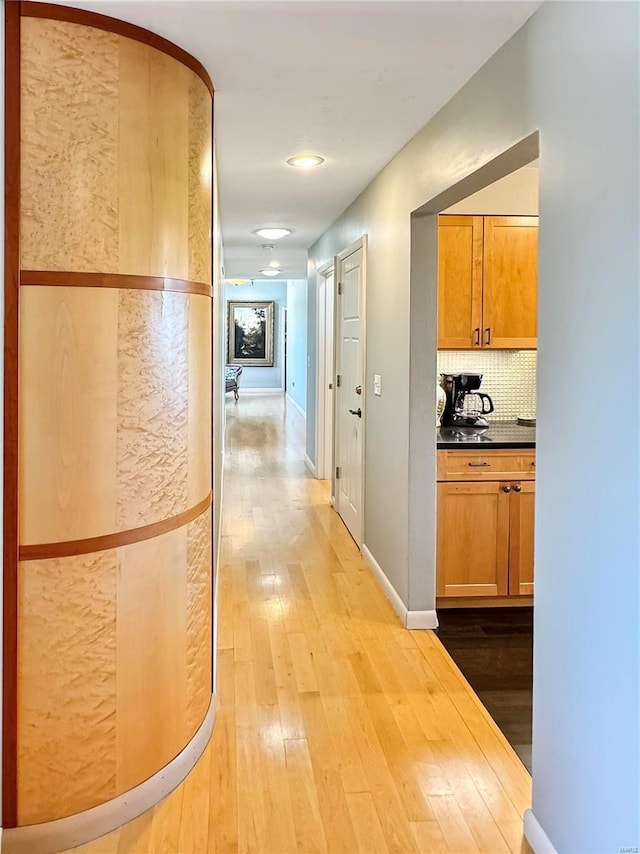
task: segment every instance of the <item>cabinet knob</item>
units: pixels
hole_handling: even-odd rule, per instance
[[[506,484],[503,488],[503,492],[508,493],[512,492],[511,491],[511,486],[507,485]]]
[[[513,488],[516,493],[520,493],[522,490],[522,486],[518,484],[519,485],[514,485],[514,487]]]

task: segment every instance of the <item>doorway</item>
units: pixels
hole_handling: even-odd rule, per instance
[[[362,237],[337,256],[335,270],[337,279],[335,321],[335,386],[334,431],[335,465],[333,492],[336,509],[358,546],[362,546],[364,489],[365,351],[364,333],[365,327],[365,264],[366,238]]]

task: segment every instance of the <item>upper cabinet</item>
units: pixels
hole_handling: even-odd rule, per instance
[[[439,216],[438,295],[438,349],[535,349],[537,345],[537,251],[538,218],[511,216]]]

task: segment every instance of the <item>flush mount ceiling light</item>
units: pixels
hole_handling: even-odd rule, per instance
[[[263,238],[270,241],[273,240],[278,240],[293,233],[291,229],[280,227],[265,227],[256,230],[254,233]]]
[[[265,268],[258,271],[264,276],[273,277],[279,275],[281,272],[281,270],[276,268]]]
[[[235,286],[239,286],[244,284],[248,282],[249,280],[250,279],[243,278],[240,278],[236,279],[226,279],[226,282]]]
[[[300,154],[287,159],[287,164],[293,167],[304,169],[309,169],[320,166],[324,162],[324,158],[318,155],[308,154]]]

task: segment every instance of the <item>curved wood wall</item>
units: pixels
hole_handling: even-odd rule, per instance
[[[104,803],[148,779],[182,751],[204,720],[212,695],[211,223],[212,101],[210,83],[196,61],[156,37],[110,19],[60,7],[23,3],[7,28],[8,38],[19,37],[20,156],[18,284],[14,326],[9,308],[6,353],[19,377],[17,401],[11,396],[12,377],[5,375],[5,463],[5,528],[18,546],[5,571],[4,825],[21,826],[62,818]],[[12,428],[17,442],[15,507],[11,507]],[[5,285],[11,303],[12,274],[9,269]]]

